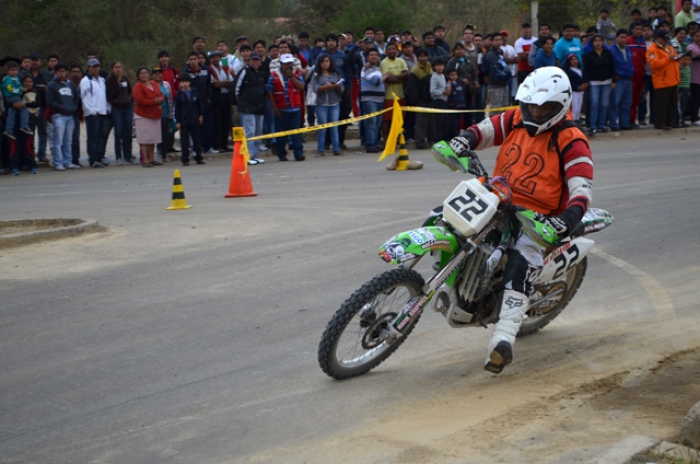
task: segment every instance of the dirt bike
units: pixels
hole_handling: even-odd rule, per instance
[[[452,328],[483,327],[498,321],[498,299],[507,258],[506,251],[517,233],[525,233],[546,249],[543,268],[534,279],[533,292],[529,295],[530,305],[519,331],[519,337],[536,333],[560,314],[575,295],[583,280],[587,269],[587,254],[595,244],[586,235],[599,231],[613,223],[615,219],[605,210],[591,208],[569,236],[560,238],[535,212],[513,205],[510,185],[504,177],[490,178],[476,154],[470,151],[468,156],[457,157],[446,142],[433,145],[433,157],[454,171],[473,174],[478,178],[461,182],[444,201],[442,211],[432,215],[420,228],[398,234],[379,247],[379,255],[385,262],[398,266],[375,277],[351,295],[334,315],[326,327],[319,345],[318,358],[321,369],[334,379],[345,379],[367,373],[389,357],[404,341],[412,331],[424,310],[429,307],[443,316]],[[427,281],[413,268],[425,255],[433,255],[435,274]]]

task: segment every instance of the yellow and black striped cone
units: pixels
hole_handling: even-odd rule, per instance
[[[403,132],[401,132],[399,139],[399,155],[395,163],[395,170],[399,171],[408,170],[417,170],[422,169],[424,163],[417,161],[411,162],[409,159],[406,143]],[[390,164],[393,168],[394,163]]]
[[[185,195],[184,190],[181,179],[179,170],[174,170],[174,181],[173,186],[171,206],[166,208],[166,210],[177,210],[188,209],[192,207],[186,203]]]

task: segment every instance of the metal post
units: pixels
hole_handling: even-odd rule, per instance
[[[533,36],[537,37],[539,28],[538,17],[538,0],[531,0],[531,23],[533,32]]]

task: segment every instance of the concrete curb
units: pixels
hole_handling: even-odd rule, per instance
[[[607,450],[598,456],[585,462],[585,464],[625,464],[635,455],[660,443],[660,439],[639,435],[634,435],[626,438],[617,443]]]
[[[90,232],[97,232],[106,230],[106,228],[100,225],[98,221],[90,219],[83,220],[83,219],[44,219],[40,220],[1,221],[0,223],[15,223],[19,225],[28,226],[49,221],[69,221],[69,225],[46,229],[8,235],[0,236],[0,249],[21,246],[42,241],[59,239],[71,236],[75,236]]]

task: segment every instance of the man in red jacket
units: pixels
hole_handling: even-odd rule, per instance
[[[275,129],[279,132],[301,128],[301,110],[303,103],[304,80],[300,70],[294,70],[294,57],[290,54],[283,54],[280,58],[280,68],[272,70],[266,89],[271,106],[275,116]],[[304,161],[303,146],[301,134],[293,134],[291,138],[295,161]],[[287,153],[286,148],[287,136],[278,137],[276,137],[278,158],[282,161],[287,161]]]

